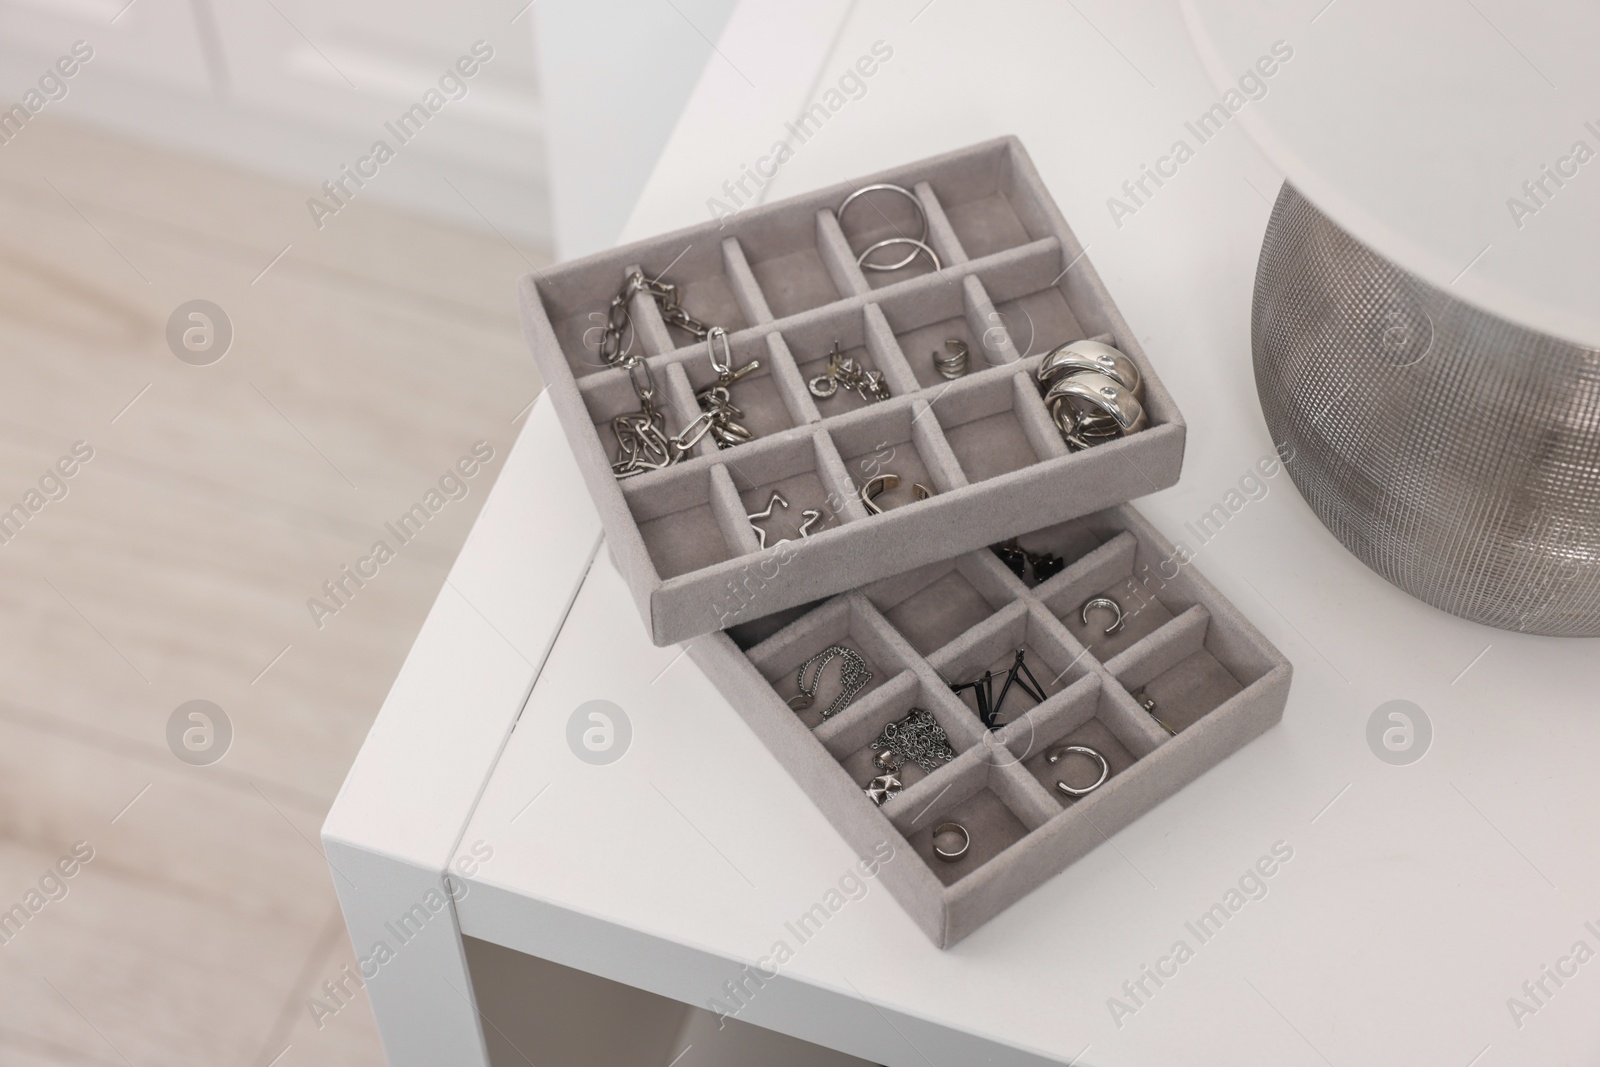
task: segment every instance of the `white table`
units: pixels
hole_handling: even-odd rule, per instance
[[[1591,712],[1600,674],[1592,644],[1499,633],[1441,614],[1392,589],[1341,549],[1281,475],[1199,552],[1198,564],[1297,664],[1284,722],[951,950],[934,950],[879,886],[846,906],[751,998],[737,1018],[883,1064],[1436,1064],[1593,1063],[1600,1051],[1600,959],[1533,1002],[1521,988],[1583,940],[1600,952],[1600,719]],[[323,830],[358,956],[382,938],[395,950],[367,988],[393,1064],[484,1064],[483,1037],[508,1021],[479,1021],[462,935],[702,1007],[755,962],[855,859],[680,649],[653,649],[600,540],[598,525],[549,408],[535,407]],[[1119,229],[1104,203],[1214,98],[1174,10],[1135,11],[1112,5],[918,3],[859,11],[834,36],[768,29],[768,5],[740,6],[629,227],[635,237],[691,220],[726,177],[767,148],[787,115],[878,38],[893,43],[894,60],[779,172],[772,197],[1006,131],[1019,133],[1183,409],[1192,428],[1183,482],[1138,506],[1171,536],[1221,498],[1270,449],[1249,371],[1248,310],[1256,253],[1279,175],[1233,130],[1218,136]],[[1432,718],[1432,750],[1409,767],[1380,762],[1365,742],[1369,714],[1392,697],[1413,700]],[[579,761],[565,740],[569,716],[590,699],[613,700],[633,723],[628,753],[605,767]],[[1188,928],[1278,841],[1294,856],[1204,945]],[[1125,989],[1182,938],[1194,956],[1136,1001]],[[392,923],[421,902],[421,933],[399,946]],[[426,907],[448,869],[459,900]],[[1538,1009],[1516,1021],[1506,1002],[1515,995]],[[1114,1018],[1109,997],[1138,1010]]]

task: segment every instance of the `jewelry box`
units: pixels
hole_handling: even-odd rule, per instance
[[[610,548],[655,642],[663,645],[718,631],[1098,510],[1174,484],[1181,468],[1186,424],[1016,138],[1001,138],[530,274],[519,290],[525,333],[603,522]],[[1083,339],[1115,346],[1138,385],[1138,430],[1079,448],[1042,394],[1039,371],[1049,352]],[[888,186],[901,195],[861,195]],[[1108,396],[1119,384],[1095,379]]]
[[[692,641],[687,651],[859,855],[887,839],[904,859],[882,866],[879,879],[936,945],[951,946],[1281,719],[1290,685],[1292,665],[1132,507],[1121,506],[1030,533],[996,551],[983,548]],[[891,724],[914,729],[925,764],[901,760],[897,788],[885,797],[883,752]],[[991,730],[974,679],[993,678]],[[1023,663],[1042,702],[1023,689],[1022,677],[1001,680]],[[942,732],[952,756],[926,759],[931,731],[935,750]],[[805,668],[830,648],[836,652],[818,667]]]

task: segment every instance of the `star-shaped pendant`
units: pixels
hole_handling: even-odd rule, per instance
[[[865,790],[868,797],[876,804],[881,806],[889,799],[900,792],[904,786],[896,773],[890,772],[872,779]]]

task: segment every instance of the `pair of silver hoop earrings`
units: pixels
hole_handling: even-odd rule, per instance
[[[1061,345],[1046,355],[1035,373],[1052,418],[1067,445],[1076,452],[1144,429],[1150,421],[1142,403],[1142,376],[1135,362],[1113,346],[1089,340],[1080,340]]]
[[[942,262],[927,242],[929,230],[927,214],[916,194],[910,190],[892,183],[876,183],[856,189],[841,203],[835,214],[842,226],[847,209],[859,198],[873,192],[892,192],[907,199],[915,209],[921,225],[919,237],[913,238],[902,235],[883,239],[872,244],[857,255],[856,262],[864,270],[890,272],[910,265],[920,256],[925,256],[936,272],[942,270]],[[907,247],[911,250],[902,258],[891,263],[872,262],[868,258],[881,249]]]

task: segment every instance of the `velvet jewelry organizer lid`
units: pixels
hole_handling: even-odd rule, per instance
[[[1179,412],[1016,138],[1001,138],[530,274],[519,287],[525,333],[604,526],[609,546],[656,644],[663,645],[722,630],[1111,506],[1177,482],[1186,432]],[[1099,340],[1124,352],[1141,375],[1145,428],[1082,450],[1070,450],[1042,398],[1035,372],[1050,349],[1082,338]],[[619,479],[612,465],[627,458],[615,420],[641,411],[640,382],[652,382],[663,434],[690,442],[677,462]],[[721,449],[704,429],[702,395],[719,384],[718,361],[744,372],[725,387],[747,440]],[[611,302],[634,272],[676,287],[675,302],[694,321],[726,330],[725,348],[686,332],[668,302],[634,290],[613,320]],[[928,250],[895,270],[863,270],[857,256],[880,240],[920,235]],[[813,388],[841,358],[881,383],[871,390]],[[889,182],[914,193],[920,213],[896,193],[873,193],[837,214],[853,191]],[[615,344],[640,361],[632,371],[601,356],[611,322],[621,324]],[[938,364],[965,346],[966,373],[947,379]],[[868,262],[896,263],[911,245],[881,248]],[[899,480],[874,497],[861,491],[880,474]]]

